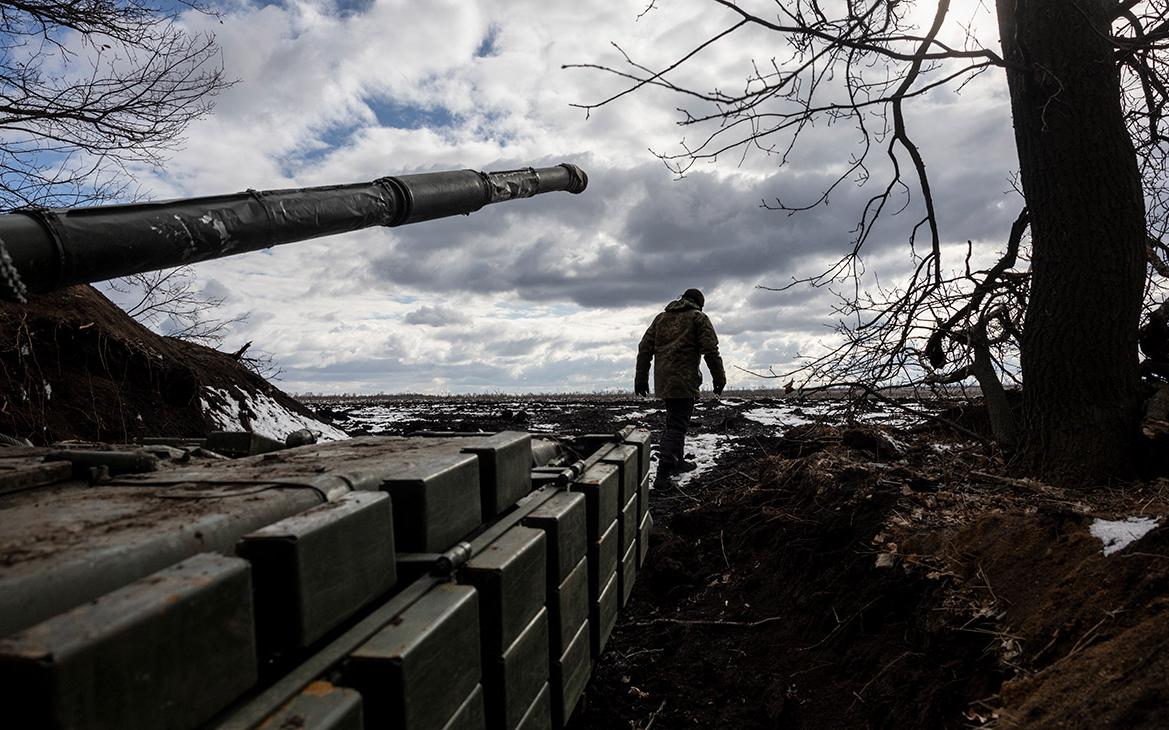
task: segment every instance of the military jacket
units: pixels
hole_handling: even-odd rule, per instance
[[[653,363],[655,396],[662,398],[698,398],[702,378],[699,367],[700,359],[704,357],[715,385],[725,385],[725,373],[718,349],[718,339],[710,320],[695,303],[683,297],[668,304],[663,312],[659,313],[646,331],[639,344],[635,383],[647,383],[651,359]]]

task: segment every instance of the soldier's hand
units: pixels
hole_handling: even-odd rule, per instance
[[[649,390],[648,381],[636,380],[635,383],[635,391],[636,395],[644,397],[649,395]]]
[[[725,382],[716,382],[713,386],[713,391],[715,395],[721,395],[725,387]]]

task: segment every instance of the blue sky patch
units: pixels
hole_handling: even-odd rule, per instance
[[[374,114],[380,126],[411,130],[428,128],[433,129],[451,126],[455,121],[454,116],[445,108],[429,108],[399,103],[389,99],[377,97],[366,97],[364,100]]]
[[[473,55],[477,58],[490,57],[498,55],[498,49],[496,45],[500,30],[499,25],[492,25]]]

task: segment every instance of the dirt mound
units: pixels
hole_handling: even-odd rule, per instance
[[[144,435],[197,436],[223,426],[208,417],[206,399],[239,398],[241,404],[251,395],[262,394],[288,411],[311,419],[310,411],[239,364],[229,355],[207,347],[157,335],[133,320],[92,287],[80,286],[37,297],[27,306],[0,302],[0,432],[42,444],[67,439],[125,442]],[[208,394],[208,387],[218,389],[219,394]]]
[[[1082,493],[1004,476],[1005,468],[975,444],[939,440],[937,429],[910,434],[866,427],[789,429],[780,439],[755,440],[755,453],[726,454],[718,469],[682,489],[666,484],[653,492],[656,526],[647,566],[571,726],[576,730],[622,727],[722,727],[755,728],[1163,727],[1169,724],[1164,677],[1168,666],[1169,528],[1156,529],[1135,544],[1107,557],[1090,530],[1097,518],[1167,514],[1162,483]]]
[[[1105,556],[1099,539],[1089,534],[1094,518],[1066,506],[1042,505],[1033,512],[1014,512],[982,515],[965,528],[905,543],[906,550],[936,555],[950,575],[952,596],[962,595],[976,615],[985,616],[1003,664],[1014,670],[1002,690],[1000,726],[1048,728],[1093,727],[1169,727],[1169,691],[1163,680],[1169,667],[1169,613],[1169,528],[1156,529],[1124,550]],[[1157,495],[1144,494],[1145,504]]]

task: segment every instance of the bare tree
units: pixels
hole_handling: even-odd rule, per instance
[[[135,192],[127,166],[137,163],[156,165],[180,142],[188,123],[209,112],[213,96],[227,85],[213,36],[184,32],[175,12],[143,0],[7,0],[0,2],[0,200],[10,207],[21,205],[67,206],[130,198]]]
[[[246,315],[224,318],[214,316],[224,302],[222,297],[209,295],[198,286],[191,267],[183,266],[178,268],[142,273],[111,280],[105,284],[119,296],[121,306],[130,316],[168,336],[210,346],[217,346],[222,342],[231,326],[247,320]]]
[[[594,109],[650,86],[668,90],[682,98],[681,125],[702,130],[697,142],[684,143],[680,152],[658,155],[678,175],[697,162],[761,152],[788,166],[810,130],[829,126],[855,143],[838,176],[808,201],[773,200],[764,205],[790,214],[823,205],[840,186],[855,183],[876,191],[861,205],[852,241],[834,265],[794,281],[838,292],[840,346],[803,369],[805,380],[861,380],[871,385],[954,382],[976,377],[996,414],[996,436],[1033,473],[1056,480],[1088,482],[1129,472],[1138,446],[1142,390],[1138,370],[1137,333],[1145,298],[1159,296],[1160,284],[1149,278],[1150,252],[1165,252],[1162,236],[1169,224],[1169,193],[1165,184],[1166,140],[1162,117],[1169,91],[1164,52],[1169,46],[1169,5],[1163,0],[1002,0],[980,7],[986,24],[999,32],[999,49],[979,41],[977,19],[956,16],[949,0],[712,0],[711,27],[704,39],[659,68],[649,68],[622,50],[625,66],[585,64],[626,82],[616,93],[582,108]],[[1020,215],[1004,237],[996,264],[972,268],[969,247],[964,262],[942,265],[943,245],[929,174],[905,114],[906,106],[942,88],[958,88],[984,73],[1004,74],[1010,94],[1019,169]],[[913,270],[906,280],[889,287],[862,287],[863,251],[878,222],[892,214],[912,215],[908,233]],[[749,31],[771,36],[762,59],[750,60],[740,92],[674,82],[716,45],[738,42]],[[1020,419],[1007,408],[1002,380],[1021,376],[1024,387]]]
[[[181,26],[178,10],[214,13],[195,2],[162,5],[143,0],[0,0],[0,202],[7,206],[76,206],[138,198],[131,167],[140,164],[158,166],[180,143],[188,124],[211,111],[213,96],[228,85],[213,36],[187,33]],[[108,284],[131,316],[167,335],[212,346],[220,344],[230,326],[244,319],[214,316],[223,299],[203,294],[189,266],[117,279]]]

